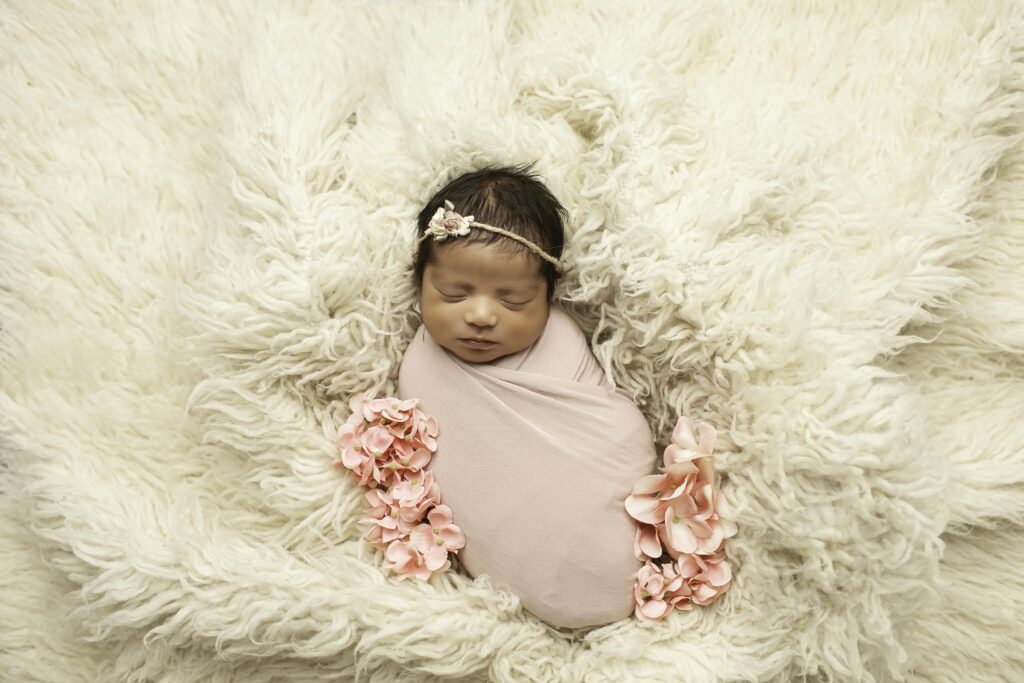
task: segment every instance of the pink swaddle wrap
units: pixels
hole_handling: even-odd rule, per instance
[[[399,375],[399,397],[420,399],[420,409],[438,419],[438,448],[428,467],[467,542],[457,555],[470,576],[488,573],[495,585],[515,592],[528,612],[557,627],[598,626],[631,616],[635,606],[633,588],[642,562],[633,555],[637,525],[623,507],[636,479],[654,472],[657,456],[649,426],[626,392],[606,380],[581,331],[563,310],[552,306],[543,334],[528,348],[488,364],[469,364],[436,343],[421,324],[403,358]]]

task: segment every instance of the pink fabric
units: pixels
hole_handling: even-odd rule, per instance
[[[563,310],[553,306],[541,337],[527,349],[487,364],[467,363],[436,343],[421,325],[403,358],[399,376],[399,397],[420,399],[420,407],[439,421],[438,450],[428,467],[467,542],[457,555],[466,571],[474,577],[486,572],[496,585],[518,594],[526,610],[556,627],[598,626],[631,616],[635,607],[633,591],[642,562],[633,555],[638,526],[623,506],[637,479],[654,472],[657,456],[649,426],[626,392],[609,383],[594,357],[582,332]]]

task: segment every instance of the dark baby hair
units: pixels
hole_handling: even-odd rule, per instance
[[[557,260],[561,257],[564,241],[564,221],[568,213],[546,186],[530,172],[535,162],[514,166],[489,165],[456,177],[433,195],[417,217],[417,236],[422,237],[427,231],[429,222],[439,207],[443,207],[445,200],[451,201],[458,213],[464,216],[473,216],[475,221],[499,227],[532,241]],[[457,238],[460,243],[496,244],[511,251],[520,251],[532,255],[541,264],[540,271],[547,282],[547,298],[550,305],[559,275],[552,264],[542,259],[526,246],[513,239],[485,229],[472,228],[469,234]],[[433,238],[420,241],[415,260],[414,274],[417,290],[421,285],[426,263],[432,262],[435,247]]]

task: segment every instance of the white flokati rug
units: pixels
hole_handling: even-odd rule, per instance
[[[550,2],[503,3],[181,2],[6,3],[0,10],[0,337],[3,495],[0,499],[0,669],[10,681],[756,681],[1007,681],[1024,672],[1024,270],[1024,12],[1017,2],[714,3]],[[442,182],[477,165],[532,161],[570,212],[567,276],[556,295],[591,338],[597,359],[635,396],[663,448],[680,413],[716,426],[719,481],[737,508],[739,532],[727,546],[734,584],[715,605],[649,623],[627,620],[589,631],[559,632],[523,612],[516,597],[452,571],[423,584],[385,577],[380,555],[362,539],[363,492],[331,465],[335,432],[355,391],[393,393],[400,358],[417,325],[410,274],[415,213]]]

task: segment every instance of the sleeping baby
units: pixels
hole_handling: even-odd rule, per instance
[[[633,588],[642,562],[633,554],[637,525],[623,507],[635,481],[655,471],[656,452],[649,426],[628,395],[604,375],[579,327],[552,300],[563,242],[563,207],[527,167],[488,167],[458,177],[435,194],[418,217],[419,243],[414,272],[422,322],[404,355],[399,374],[399,397],[419,399],[422,411],[436,418],[441,429],[429,468],[466,541],[457,558],[470,577],[487,573],[495,586],[513,591],[527,610],[555,627],[575,628],[602,625],[631,616],[635,606]]]

